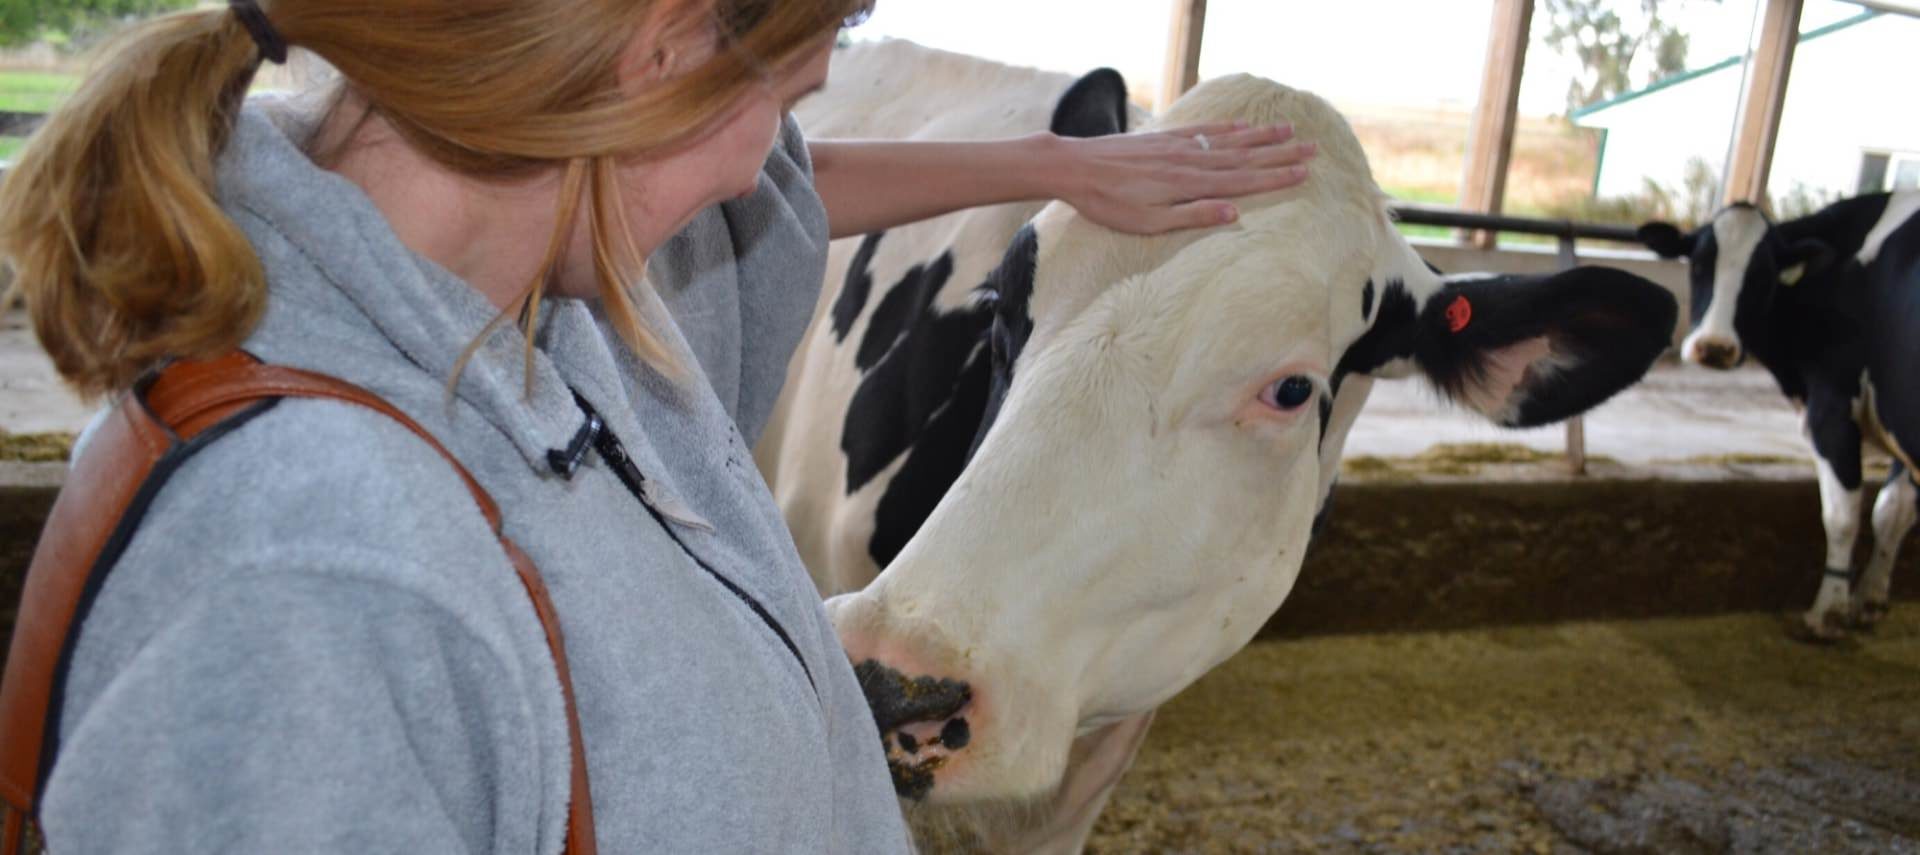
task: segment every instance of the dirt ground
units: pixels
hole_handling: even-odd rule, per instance
[[[1576,853],[1920,852],[1920,608],[1904,604],[1873,635],[1836,647],[1814,647],[1787,640],[1775,615],[1746,615],[1394,635],[1342,636],[1256,643],[1163,708],[1146,745],[1096,828],[1091,852]]]

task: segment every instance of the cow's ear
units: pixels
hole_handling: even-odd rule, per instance
[[[1100,68],[1080,78],[1061,97],[1056,106],[1049,129],[1059,136],[1085,138],[1125,133],[1128,129],[1128,102],[1125,79],[1112,68]]]
[[[1665,222],[1654,221],[1644,224],[1637,229],[1636,234],[1644,245],[1664,258],[1677,258],[1691,255],[1695,241],[1693,236],[1681,232],[1677,227]]]
[[[1780,265],[1780,282],[1789,287],[1797,284],[1807,275],[1819,275],[1831,268],[1838,254],[1833,246],[1825,241],[1815,238],[1808,238],[1796,242],[1790,246]]]
[[[1676,299],[1662,286],[1623,271],[1600,267],[1580,267],[1549,276],[1492,276],[1450,279],[1423,307],[1416,321],[1414,356],[1423,373],[1448,396],[1507,427],[1528,427],[1551,423],[1583,413],[1639,380],[1669,345],[1678,313]]]

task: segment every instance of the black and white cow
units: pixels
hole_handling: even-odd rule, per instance
[[[834,242],[821,303],[790,367],[787,384],[755,453],[794,533],[797,546],[824,596],[863,588],[897,554],[960,472],[979,427],[989,384],[998,292],[978,287],[998,265],[1013,236],[1043,207],[1040,202],[1019,202],[966,210],[893,230]],[[822,138],[923,139],[962,140],[1003,138],[1050,130],[1067,138],[1111,134],[1115,114],[1134,125],[1146,114],[1128,105],[1123,78],[1107,69],[1077,79],[1067,74],[1007,66],[897,40],[858,43],[835,52],[830,86],[800,103],[795,112],[810,136]],[[1002,334],[1023,336],[1017,319]]]
[[[1440,276],[1399,235],[1352,130],[1325,101],[1266,80],[1239,75],[1203,83],[1160,118],[1167,127],[1232,120],[1291,123],[1320,149],[1307,184],[1242,200],[1237,224],[1152,238],[1114,234],[1056,203],[1023,223],[1018,209],[997,209],[844,242],[760,457],[807,561],[827,590],[859,590],[830,599],[827,607],[867,689],[898,785],[920,832],[957,823],[996,849],[1076,851],[1144,735],[1155,708],[1247,643],[1289,592],[1332,484],[1343,443],[1374,378],[1423,374],[1452,399],[1508,426],[1545,424],[1586,410],[1638,379],[1668,343],[1678,308],[1664,288],[1618,271],[1588,267],[1550,277]],[[914,136],[911,120],[869,132],[859,119],[921,116],[943,136],[956,113],[975,123],[969,135],[1010,135],[1048,126],[1066,134],[1123,133],[1132,123],[1118,76],[1100,71],[1077,82],[893,43],[842,52],[826,93],[842,100],[799,110],[811,134]]]
[[[1813,637],[1829,639],[1843,635],[1848,625],[1870,625],[1888,609],[1891,570],[1901,543],[1916,518],[1915,451],[1920,443],[1920,191],[1845,199],[1806,217],[1775,224],[1753,205],[1737,204],[1720,211],[1709,224],[1687,235],[1667,223],[1650,223],[1639,229],[1642,240],[1660,255],[1690,259],[1693,330],[1682,345],[1685,360],[1714,368],[1731,369],[1750,354],[1771,372],[1783,392],[1803,409],[1805,430],[1817,460],[1827,549],[1824,579],[1814,604],[1803,619]],[[1880,444],[1897,461],[1873,508],[1874,552],[1855,586],[1851,559],[1861,516],[1862,440]]]

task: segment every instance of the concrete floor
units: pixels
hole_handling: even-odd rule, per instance
[[[84,405],[61,381],[50,362],[33,337],[23,312],[11,311],[0,315],[0,433],[78,432],[92,414],[94,408]]]
[[[1766,372],[1754,365],[1728,373],[1663,362],[1644,381],[1586,415],[1587,452],[1636,466],[1731,455],[1812,459],[1801,434],[1799,417]],[[1478,414],[1441,401],[1431,387],[1416,379],[1377,382],[1345,448],[1349,456],[1409,457],[1440,443],[1510,443],[1557,454],[1565,448],[1565,430],[1560,426],[1514,431],[1493,426]]]

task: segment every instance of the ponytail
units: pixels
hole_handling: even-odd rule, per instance
[[[142,372],[166,357],[204,356],[237,346],[256,324],[266,304],[265,276],[255,250],[215,200],[215,160],[232,132],[242,98],[260,61],[259,48],[235,16],[224,9],[176,13],[136,25],[107,45],[101,65],[31,138],[0,186],[0,253],[8,260],[14,280],[7,301],[24,297],[37,335],[61,376],[89,398],[128,387]]]

